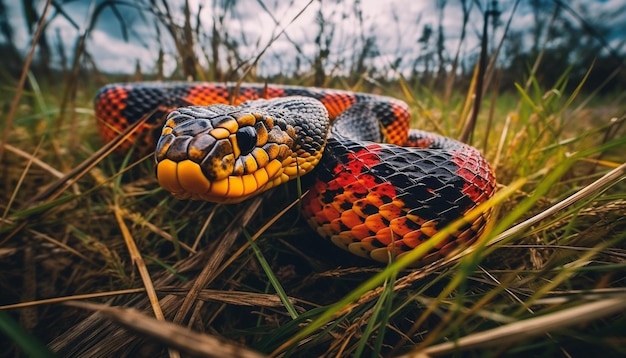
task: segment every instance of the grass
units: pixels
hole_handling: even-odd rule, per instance
[[[625,355],[626,191],[626,138],[623,96],[616,99],[585,94],[580,86],[568,91],[566,71],[556,83],[544,84],[532,75],[513,93],[499,93],[496,99],[488,91],[471,140],[494,164],[500,186],[497,196],[485,205],[496,211],[496,218],[479,243],[457,255],[414,270],[406,266],[454,228],[453,224],[409,255],[385,267],[354,257],[321,240],[305,223],[297,209],[299,188],[295,182],[243,203],[229,206],[177,201],[155,184],[151,159],[116,154],[98,140],[90,100],[98,85],[83,82],[75,97],[67,95],[72,82],[48,83],[24,70],[28,91],[19,82],[1,87],[7,102],[3,132],[0,240],[1,273],[0,326],[7,355],[114,355],[283,356],[420,356],[453,355],[488,356],[575,356],[592,354]],[[456,93],[448,104],[434,91],[403,82],[386,84],[381,91],[407,100],[415,116],[415,126],[459,136],[468,113],[465,94]],[[417,93],[426,94],[424,102],[417,100]]]

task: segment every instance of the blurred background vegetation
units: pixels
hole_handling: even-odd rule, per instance
[[[372,16],[372,2],[322,0],[279,2],[228,0],[199,1],[145,0],[130,2],[114,0],[82,1],[50,1],[47,15],[42,18],[45,1],[25,0],[18,2],[0,2],[0,29],[3,58],[0,76],[6,80],[15,79],[22,68],[29,42],[40,20],[44,22],[43,33],[37,39],[37,50],[32,69],[39,79],[61,78],[77,71],[106,82],[112,71],[107,66],[110,62],[100,61],[110,42],[100,42],[94,33],[105,32],[135,46],[138,54],[128,53],[117,62],[127,64],[124,73],[154,79],[178,78],[215,81],[238,80],[246,75],[246,80],[292,81],[318,86],[337,85],[340,79],[352,84],[363,78],[384,82],[402,75],[409,83],[419,82],[426,88],[449,96],[452,90],[461,91],[468,89],[474,67],[481,57],[481,40],[485,37],[486,52],[501,89],[513,89],[513,83],[527,79],[532,71],[541,83],[554,83],[569,68],[569,90],[579,84],[588,70],[593,69],[583,88],[608,93],[621,92],[626,85],[626,72],[624,68],[626,4],[615,1],[581,1],[568,2],[557,0],[499,1],[439,0],[413,6],[400,2],[389,2],[387,6],[376,5],[376,12]],[[266,46],[275,40],[280,40],[279,46]],[[147,56],[141,49],[150,49]]]

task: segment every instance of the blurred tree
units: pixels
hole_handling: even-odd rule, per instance
[[[430,44],[433,33],[432,25],[426,23],[423,27],[421,37],[416,41],[421,44],[420,49],[421,52],[415,60],[413,65],[412,74],[415,77],[420,77],[424,80],[430,79],[430,66],[432,59],[432,51],[430,48]],[[421,61],[423,67],[422,71],[419,71],[419,65]]]
[[[456,48],[454,57],[452,61],[449,73],[447,75],[445,87],[444,92],[444,103],[448,104],[451,98],[452,91],[456,82],[457,75],[457,71],[461,55],[461,49],[465,41],[466,36],[467,32],[467,26],[473,3],[466,0],[460,0],[461,7],[463,16],[462,17],[462,21],[461,32],[459,37],[459,41]]]
[[[334,25],[329,23],[324,17],[322,0],[318,0],[320,4],[316,18],[316,23],[318,26],[318,32],[315,38],[315,42],[317,49],[315,56],[313,65],[314,77],[314,86],[324,86],[326,82],[326,73],[324,67],[326,61],[330,54],[330,46],[334,30]],[[330,25],[330,29],[329,33],[326,33],[327,25]]]
[[[211,80],[220,81],[225,80],[225,71],[222,67],[223,63],[228,63],[229,67],[228,72],[232,72],[241,65],[242,61],[237,52],[237,45],[235,41],[230,41],[228,34],[229,32],[227,19],[229,14],[233,14],[237,4],[237,0],[213,0],[212,8],[213,16],[213,23],[211,29],[211,52],[212,60],[209,64],[209,72]],[[226,58],[221,58],[224,53]]]
[[[445,58],[444,54],[446,51],[445,47],[444,22],[444,11],[446,6],[447,0],[437,0],[436,4],[438,17],[437,38],[436,44],[436,48],[438,63],[438,68],[436,77],[433,80],[433,86],[438,85],[445,77],[446,67],[449,61]]]
[[[363,14],[360,1],[356,0],[353,5],[353,11],[357,19],[359,29],[359,33],[354,40],[354,57],[350,72],[354,80],[355,80],[364,74],[369,70],[365,64],[365,63],[368,58],[372,58],[378,55],[378,50],[376,47],[376,36],[372,34],[375,33],[374,28],[370,28],[370,30],[366,32],[364,23]]]
[[[184,20],[183,24],[178,24],[172,15],[171,7],[167,0],[161,0],[160,5],[154,0],[149,0],[152,6],[152,10],[154,14],[161,22],[167,30],[174,42],[180,63],[180,67],[184,78],[192,80],[197,78],[197,58],[194,52],[195,40],[194,34],[192,30],[191,19],[191,11],[188,0],[185,0],[183,7]]]

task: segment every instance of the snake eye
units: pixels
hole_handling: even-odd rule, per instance
[[[256,147],[257,139],[257,135],[256,131],[254,127],[248,126],[244,126],[237,131],[236,136],[237,142],[242,155],[245,155],[251,152]]]

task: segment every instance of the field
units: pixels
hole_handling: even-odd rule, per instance
[[[172,31],[182,63],[170,77],[158,71],[144,73],[139,65],[134,74],[108,73],[84,62],[91,57],[78,42],[74,61],[64,70],[44,67],[30,51],[14,68],[8,58],[2,62],[0,94],[0,186],[0,340],[4,356],[200,356],[204,357],[315,356],[557,356],[626,356],[626,114],[624,60],[613,52],[596,58],[575,47],[581,59],[577,65],[545,66],[559,51],[538,47],[538,52],[509,58],[509,67],[492,65],[495,53],[478,55],[466,73],[423,69],[390,77],[367,67],[357,56],[345,73],[333,73],[320,46],[309,68],[293,75],[260,76],[256,66],[265,49],[250,61],[227,67],[236,57],[214,61],[208,48],[203,59],[184,65],[184,53],[194,52],[193,35]],[[185,78],[320,86],[388,95],[408,102],[414,126],[468,142],[484,152],[496,172],[499,192],[484,206],[495,211],[487,232],[469,249],[419,268],[406,267],[455,227],[455,222],[402,259],[383,265],[354,256],[321,239],[298,211],[300,184],[294,181],[239,204],[225,205],[177,200],[156,184],[153,156],[116,151],[123,134],[110,144],[100,140],[92,102],[99,87],[109,82]],[[211,49],[226,54],[227,40]],[[165,19],[162,24],[173,26],[178,19]],[[46,31],[33,20],[34,29]],[[523,66],[510,65],[525,58]]]

